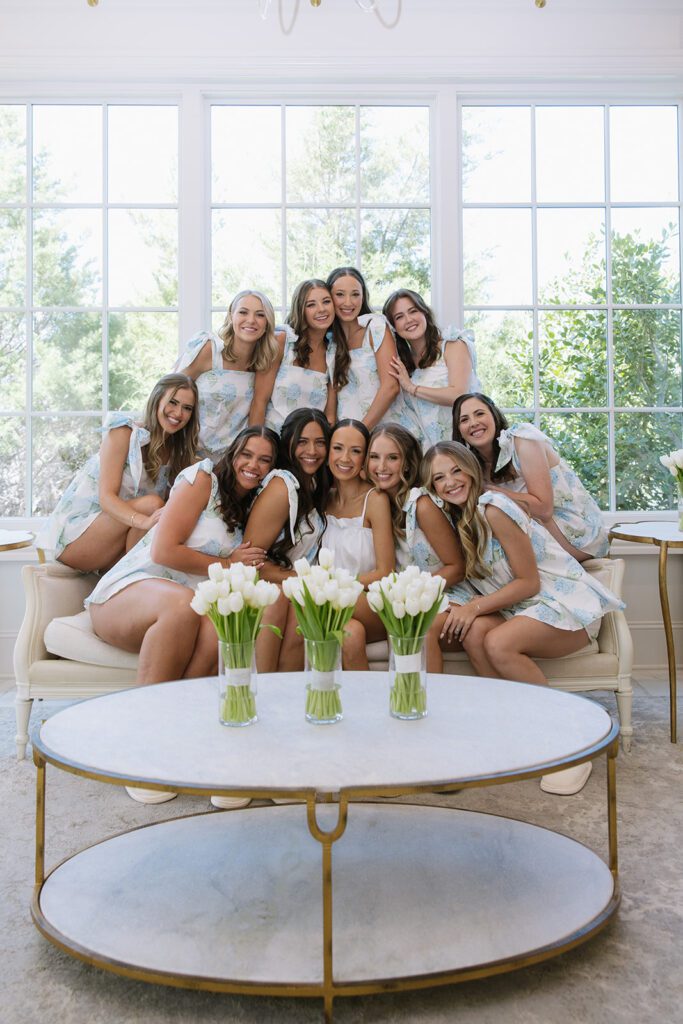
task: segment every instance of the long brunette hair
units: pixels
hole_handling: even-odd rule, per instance
[[[406,429],[395,423],[378,424],[371,432],[365,463],[366,476],[372,481],[372,477],[369,470],[369,458],[374,439],[383,436],[389,437],[396,445],[402,457],[400,476],[401,483],[396,495],[390,498],[392,525],[395,541],[406,539],[404,506],[411,488],[419,483],[422,451],[419,441]]]
[[[142,458],[146,472],[155,483],[158,479],[162,466],[169,464],[168,484],[172,485],[181,470],[191,465],[196,461],[199,430],[199,399],[197,386],[194,380],[183,373],[169,373],[161,378],[154,386],[149,396],[144,416],[144,425],[150,435],[150,442],[142,448]],[[159,406],[168,391],[172,390],[171,398],[181,389],[189,389],[194,397],[194,406],[192,414],[188,422],[181,430],[171,434],[166,433],[161,426],[158,419]]]
[[[490,536],[490,531],[487,521],[478,508],[478,501],[483,489],[483,476],[479,460],[473,452],[462,444],[454,441],[439,441],[425,453],[421,466],[422,483],[431,493],[436,494],[432,479],[432,467],[436,455],[445,455],[473,480],[464,506],[456,506],[446,503],[446,510],[459,537],[465,558],[465,577],[479,579],[490,575],[490,570],[483,560],[486,545]]]
[[[382,312],[393,328],[395,333],[397,353],[410,375],[418,368],[425,368],[433,365],[441,355],[442,347],[442,338],[441,333],[436,323],[433,311],[418,293],[410,289],[403,288],[395,291],[391,294],[384,304]],[[410,345],[400,334],[395,327],[393,316],[393,306],[401,298],[407,299],[423,314],[426,320],[426,345],[425,350],[418,364],[416,364]]]
[[[351,359],[345,334],[336,315],[332,327],[333,336],[336,344],[334,378],[334,386],[338,390],[346,386],[348,382]],[[334,283],[343,276],[351,276],[360,284],[362,296],[359,315],[367,314],[373,312],[370,305],[367,286],[363,276],[357,268],[349,266],[334,268],[327,277],[326,286],[331,293]]]
[[[239,433],[225,452],[214,470],[218,482],[221,506],[221,515],[228,529],[232,532],[245,526],[249,509],[256,495],[257,487],[241,498],[236,493],[237,481],[233,463],[236,457],[240,455],[252,437],[262,437],[270,441],[273,451],[273,466],[275,465],[278,449],[278,435],[266,426],[255,425],[246,428]]]
[[[309,366],[311,348],[308,338],[309,327],[305,315],[306,303],[310,292],[315,288],[320,288],[330,293],[326,283],[320,279],[313,278],[302,281],[296,287],[292,295],[291,306],[286,322],[293,330],[298,337],[294,345],[295,359],[295,364],[305,368]],[[325,341],[327,345],[327,336]]]
[[[453,422],[452,432],[454,441],[467,446],[474,454],[483,470],[486,468],[482,457],[478,451],[467,444],[460,431],[459,422],[463,403],[471,399],[476,399],[488,408],[493,418],[495,429],[495,435],[492,446],[492,462],[490,472],[490,478],[492,482],[514,480],[518,476],[510,460],[497,471],[496,467],[500,453],[499,436],[502,430],[508,430],[509,424],[507,418],[489,397],[481,393],[475,392],[461,395],[454,401],[452,414]]]

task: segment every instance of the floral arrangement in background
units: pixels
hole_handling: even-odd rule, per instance
[[[668,469],[676,481],[679,496],[678,507],[679,520],[678,521],[678,529],[683,532],[683,449],[678,449],[660,457],[660,461],[663,466]]]

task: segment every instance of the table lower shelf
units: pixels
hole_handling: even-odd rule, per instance
[[[295,994],[318,995],[323,981],[321,847],[308,831],[303,804],[192,816],[137,829],[92,846],[56,867],[36,893],[33,919],[46,936],[77,957],[116,972],[150,981],[219,990]],[[605,862],[574,840],[529,824],[475,812],[401,804],[351,804],[346,831],[332,850],[334,917],[333,942],[335,995],[428,984],[505,970],[554,955],[589,937],[611,916],[619,902],[614,880]],[[332,827],[337,808],[321,805],[318,816],[323,827]]]

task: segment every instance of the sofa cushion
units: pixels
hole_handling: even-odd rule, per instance
[[[78,614],[53,619],[46,628],[44,637],[46,649],[52,654],[75,661],[111,668],[129,669],[136,670],[139,655],[121,650],[101,640],[94,632],[89,612],[83,611]]]

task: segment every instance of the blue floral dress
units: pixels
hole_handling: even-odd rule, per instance
[[[553,518],[562,533],[577,550],[585,552],[596,558],[605,556],[609,549],[609,540],[599,507],[571,467],[560,457],[558,464],[550,469],[554,505]],[[528,423],[521,423],[501,432],[499,436],[500,453],[496,469],[503,468],[510,460],[518,476],[514,480],[501,482],[500,486],[516,492],[528,491],[528,487],[522,472],[515,444],[515,438],[530,439],[550,448],[558,454],[552,441],[536,427]]]
[[[396,559],[397,571],[401,571],[411,565],[417,565],[420,570],[432,573],[442,568],[443,564],[418,523],[417,516],[417,507],[421,497],[428,497],[443,511],[443,502],[423,487],[413,487],[403,507],[406,517],[406,537],[396,544]],[[450,602],[462,605],[478,595],[468,582],[451,585],[445,592]],[[453,527],[444,513],[444,529],[453,531]]]
[[[593,577],[586,573],[579,563],[553,538],[541,524],[529,518],[513,500],[498,492],[486,491],[479,499],[479,507],[483,511],[488,504],[500,509],[530,538],[540,577],[540,589],[537,595],[519,602],[499,612],[505,618],[523,615],[562,630],[574,631],[584,628],[592,641],[598,635],[601,619],[606,613],[624,608],[625,604]],[[514,578],[502,545],[490,534],[482,560],[491,570],[491,575],[482,579],[470,579],[475,589],[483,595],[494,594]]]
[[[278,370],[271,397],[266,413],[266,425],[279,432],[285,419],[292,411],[302,408],[314,408],[324,412],[328,396],[328,386],[333,379],[336,346],[334,340],[326,340],[326,373],[295,365],[296,352],[295,345],[298,338],[289,325],[276,327],[277,332],[285,331],[285,343],[282,361]]]
[[[394,403],[386,419],[394,419],[411,432],[420,442],[425,450],[440,440],[449,440],[452,436],[452,405],[443,406],[402,391],[402,402]],[[416,368],[411,375],[411,381],[414,385],[435,388],[444,388],[449,386],[448,371],[444,356],[446,345],[453,342],[460,342],[466,345],[471,360],[472,368],[467,386],[467,392],[480,392],[481,386],[476,371],[476,355],[473,331],[461,330],[449,326],[442,332],[443,346],[441,357],[431,366],[424,368]]]
[[[223,368],[223,341],[212,332],[200,332],[187,343],[186,349],[177,362],[174,368],[176,372],[182,372],[195,360],[207,340],[211,344],[212,362],[211,370],[201,373],[196,380],[199,397],[199,446],[201,454],[210,457],[214,465],[219,461],[225,450],[241,430],[247,427],[249,414],[254,392],[254,372]]]
[[[351,362],[348,373],[348,384],[338,391],[337,410],[337,419],[351,418],[363,420],[374,400],[380,385],[380,379],[377,365],[376,354],[381,347],[388,324],[385,318],[381,315],[371,313],[358,316],[358,323],[366,328],[361,346],[349,352]],[[400,395],[382,420],[386,421],[397,418],[394,411],[390,417],[391,411],[401,399]]]
[[[189,574],[155,563],[151,556],[151,548],[157,526],[154,526],[122,559],[105,574],[85,602],[86,608],[90,603],[103,604],[121,590],[136,582],[149,579],[166,579],[180,584],[194,590],[200,582],[206,578],[206,573],[199,575]],[[200,471],[211,477],[211,491],[206,507],[202,512],[191,534],[185,543],[187,547],[217,558],[226,556],[243,541],[241,529],[229,531],[222,517],[217,479],[213,473],[211,459],[205,459],[182,471],[177,478],[173,488],[177,488],[181,480],[193,486]]]
[[[298,495],[299,483],[294,475],[286,470],[274,469],[264,479],[258,493],[263,491],[273,479],[278,478],[284,481],[287,488],[289,504],[289,518],[288,523],[291,546],[287,551],[287,555],[291,563],[301,558],[305,558],[312,563],[316,557],[323,530],[323,522],[317,510],[313,509],[309,516],[311,525],[310,528],[304,516],[297,527],[296,522],[298,510]],[[279,535],[277,541],[281,540],[285,532],[284,528]]]
[[[50,518],[37,537],[35,543],[52,557],[58,558],[65,547],[80,537],[102,512],[99,500],[100,452],[92,456],[73,479],[60,499]],[[101,431],[103,435],[113,430],[125,428],[130,431],[129,447],[118,495],[123,501],[153,493],[165,498],[168,488],[168,466],[163,467],[156,481],[152,480],[145,469],[141,449],[150,443],[150,433],[134,419],[133,414],[124,412],[114,412],[109,414]]]

